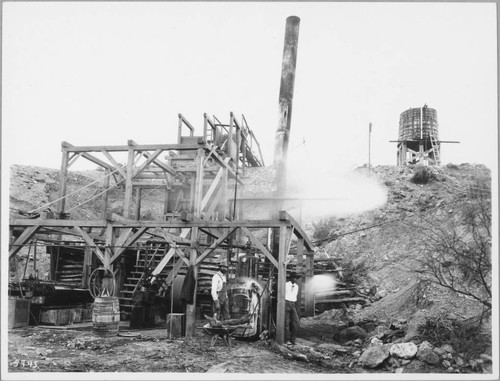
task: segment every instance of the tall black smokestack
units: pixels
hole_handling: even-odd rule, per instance
[[[280,120],[275,139],[274,161],[274,165],[276,172],[275,178],[276,186],[276,192],[278,197],[283,197],[285,193],[286,183],[286,165],[291,124],[292,106],[295,76],[300,18],[295,16],[291,16],[286,19],[286,25],[284,43],[279,101]]]

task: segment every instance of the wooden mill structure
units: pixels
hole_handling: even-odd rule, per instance
[[[108,271],[118,277],[126,258],[139,258],[139,253],[147,242],[160,242],[163,249],[157,252],[151,275],[155,277],[163,276],[165,287],[170,286],[181,269],[192,266],[197,280],[200,267],[214,255],[223,256],[231,268],[234,261],[234,249],[243,247],[242,236],[250,242],[244,243],[262,258],[262,262],[274,267],[277,274],[277,287],[276,340],[283,343],[285,281],[286,277],[286,259],[292,245],[292,237],[296,238],[295,251],[298,266],[305,278],[305,314],[313,315],[313,298],[308,290],[307,281],[313,274],[313,250],[311,242],[296,221],[285,212],[277,210],[274,218],[267,220],[253,220],[237,219],[236,204],[230,201],[244,184],[242,180],[249,167],[263,166],[259,145],[244,116],[239,122],[232,112],[227,123],[222,123],[217,117],[203,116],[203,134],[196,135],[194,126],[180,113],[178,120],[178,140],[172,144],[140,144],[129,140],[127,145],[109,146],[75,146],[63,141],[59,192],[56,214],[42,213],[39,218],[10,218],[10,259],[33,239],[48,237],[84,250],[81,276],[75,282],[88,288],[89,276],[96,268]],[[69,169],[74,162],[82,158],[98,165],[104,175],[99,190],[92,196],[101,198],[100,219],[74,219],[67,203]],[[141,214],[141,203],[143,192],[148,189],[159,189],[163,191],[163,213],[156,219]],[[192,335],[195,321],[196,291],[193,300],[186,308],[186,335]],[[112,192],[121,192],[123,213],[109,211],[108,195]],[[279,230],[279,240],[274,251],[257,232]],[[121,303],[126,306],[126,282],[117,281],[113,295],[121,297]],[[127,156],[126,163],[120,163],[119,154]]]

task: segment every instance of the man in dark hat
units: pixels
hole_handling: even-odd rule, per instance
[[[212,282],[211,293],[213,300],[214,319],[219,320],[225,320],[230,319],[227,290],[227,280],[226,275],[228,268],[226,264],[222,263],[219,266],[218,271],[212,278]]]
[[[297,274],[292,272],[289,277],[289,281],[286,282],[285,293],[285,341],[287,345],[296,345],[296,338],[298,330],[300,327],[299,317],[297,312],[296,305],[299,288],[296,282],[298,278]]]

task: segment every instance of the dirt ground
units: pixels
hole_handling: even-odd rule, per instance
[[[288,373],[312,374],[317,373],[347,373],[356,371],[350,364],[354,360],[349,354],[343,353],[333,356],[325,355],[323,364],[312,363],[288,359],[275,351],[264,341],[252,342],[233,340],[230,348],[220,339],[211,347],[211,337],[198,328],[190,341],[185,338],[170,338],[167,329],[129,330],[127,322],[122,322],[118,336],[102,337],[93,332],[91,323],[63,327],[33,326],[9,330],[8,347],[8,358],[9,372],[146,372],[191,373]],[[297,352],[310,350],[311,346],[320,343],[299,339],[295,348]],[[195,326],[200,327],[205,322],[200,322]]]

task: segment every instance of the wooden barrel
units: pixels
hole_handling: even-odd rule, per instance
[[[96,297],[93,306],[93,329],[95,333],[104,336],[114,336],[118,334],[119,330],[120,315],[119,300],[117,297]]]

